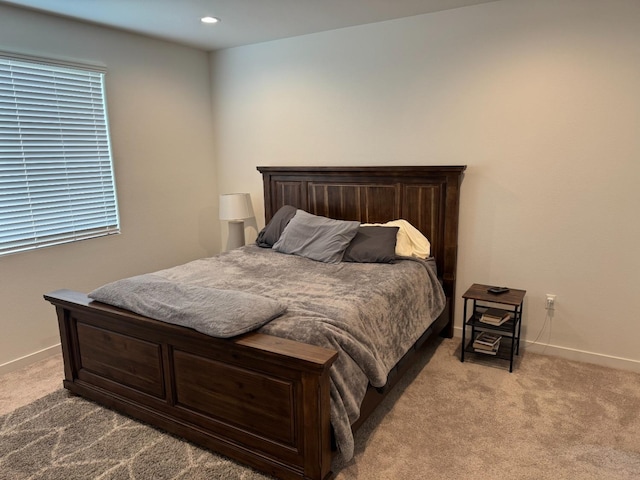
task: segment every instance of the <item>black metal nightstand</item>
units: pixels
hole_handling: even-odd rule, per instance
[[[519,355],[519,350],[523,303],[527,291],[509,288],[508,292],[496,294],[487,291],[493,286],[478,284],[473,284],[462,297],[464,301],[464,306],[461,357],[461,362],[464,362],[465,354],[469,353],[490,358],[509,360],[509,372],[513,371],[514,355]],[[473,345],[482,331],[500,335],[499,346],[496,350],[477,348]],[[504,312],[505,318],[508,313],[508,319],[500,324],[487,323],[488,319],[483,317],[489,308],[498,309],[493,311]],[[471,328],[471,338],[467,342],[466,333],[467,328]],[[468,316],[468,301],[472,301],[471,312]]]

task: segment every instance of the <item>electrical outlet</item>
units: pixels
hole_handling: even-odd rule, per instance
[[[546,297],[545,309],[550,310],[554,310],[555,306],[556,295],[552,294],[547,294]]]

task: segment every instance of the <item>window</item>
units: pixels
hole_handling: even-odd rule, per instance
[[[104,72],[94,67],[88,68],[58,64],[8,55],[0,54],[0,255],[112,234],[119,233],[117,205],[110,150],[104,94]]]

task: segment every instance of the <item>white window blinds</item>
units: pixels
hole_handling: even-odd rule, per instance
[[[104,72],[46,64],[7,57],[0,54],[0,255],[120,232],[109,142],[104,94]]]

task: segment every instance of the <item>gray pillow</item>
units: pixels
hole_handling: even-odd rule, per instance
[[[257,245],[264,248],[271,248],[277,242],[286,226],[296,213],[297,208],[289,205],[283,205],[273,216],[267,225],[262,229],[258,235],[256,242]]]
[[[280,252],[297,255],[327,263],[338,263],[342,260],[345,250],[356,234],[360,225],[359,222],[336,220],[310,214],[299,209],[284,230],[278,241],[273,245],[273,249]]]
[[[370,263],[392,263],[396,257],[395,252],[397,233],[400,227],[365,226],[361,226],[356,235],[345,251],[343,261],[347,262]]]

